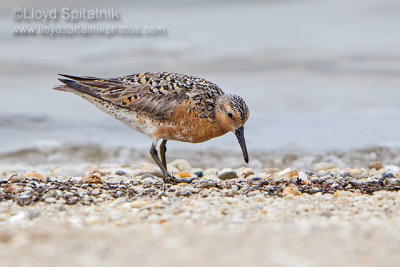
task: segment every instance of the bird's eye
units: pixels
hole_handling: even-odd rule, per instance
[[[233,114],[230,112],[227,113],[228,117],[233,118]]]

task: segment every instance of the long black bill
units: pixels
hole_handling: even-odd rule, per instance
[[[237,138],[243,153],[244,159],[247,164],[249,161],[249,159],[246,144],[244,134],[244,127],[242,126],[235,130],[235,134]]]

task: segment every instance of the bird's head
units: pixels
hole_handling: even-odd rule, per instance
[[[226,131],[230,131],[235,133],[242,150],[245,162],[248,163],[249,159],[245,140],[244,135],[244,126],[247,121],[249,117],[249,110],[247,105],[243,99],[240,96],[227,94],[220,97],[217,102],[216,113],[216,117],[217,121],[222,128]]]

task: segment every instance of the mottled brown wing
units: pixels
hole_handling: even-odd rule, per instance
[[[61,75],[70,79],[61,79],[59,80],[68,86],[68,87],[76,90],[81,93],[109,102],[113,104],[148,116],[152,118],[161,120],[168,119],[175,107],[187,99],[189,97],[183,92],[179,93],[175,91],[155,91],[147,84],[130,84],[118,79],[104,79],[92,77],[78,77],[67,75]]]

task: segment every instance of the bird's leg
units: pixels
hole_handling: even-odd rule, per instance
[[[165,139],[163,139],[162,143],[160,145],[160,151],[161,161],[165,168],[166,170],[167,168],[166,157],[165,155],[167,150],[166,146],[167,140]]]
[[[163,174],[163,179],[166,183],[167,182],[171,180],[171,175],[169,175],[169,174],[166,167],[164,165],[160,160],[158,156],[158,153],[156,147],[156,142],[153,142],[150,151],[150,153],[153,159],[159,167],[161,170]]]
[[[185,183],[191,183],[193,179],[194,178],[176,178],[168,173],[167,169],[163,162],[159,159],[158,154],[156,147],[156,142],[153,142],[150,151],[150,153],[153,159],[159,167],[161,170],[163,174],[163,178],[164,182]],[[160,148],[163,161],[165,161],[165,155],[166,149],[165,145],[167,140],[163,140],[164,146],[162,143],[160,147]]]

